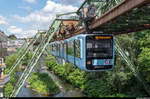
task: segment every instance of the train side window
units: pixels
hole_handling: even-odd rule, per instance
[[[52,45],[52,51],[56,51],[54,49],[55,45],[53,43]]]
[[[57,54],[59,57],[59,44],[57,44]]]
[[[73,46],[73,42],[68,42],[68,54],[72,56],[74,56],[74,51]]]
[[[51,51],[54,51],[54,45],[53,44],[49,47],[51,47]]]
[[[67,43],[68,42],[64,43],[64,55],[68,54],[67,53]]]
[[[58,44],[58,55],[60,56],[61,51],[60,42]]]
[[[56,46],[56,51],[57,55],[59,55],[58,52],[59,54],[58,44],[54,45]]]
[[[52,45],[52,49],[55,53],[56,51],[56,45],[54,45],[56,44]]]
[[[75,57],[81,58],[81,52],[80,51],[81,47],[80,40],[75,40]]]
[[[54,51],[51,49],[53,49],[53,45],[51,43],[50,47],[50,51]]]

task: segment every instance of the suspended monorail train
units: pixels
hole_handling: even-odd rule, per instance
[[[72,63],[75,67],[77,67],[82,70],[85,71],[90,71],[88,72],[95,71],[99,71],[112,70],[114,66],[115,48],[115,44],[113,35],[107,34],[81,34],[64,40],[52,42],[50,44],[50,53],[54,56],[61,58],[68,62]]]

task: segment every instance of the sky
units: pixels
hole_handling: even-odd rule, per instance
[[[26,38],[34,36],[37,32],[37,30],[41,30],[40,29],[44,30],[48,30],[50,24],[55,17],[57,13],[63,13],[76,11],[80,6],[83,2],[85,0],[0,0],[0,30],[4,31],[6,35],[10,35],[13,34],[19,38]]]

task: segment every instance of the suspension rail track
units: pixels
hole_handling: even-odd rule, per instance
[[[108,11],[98,18],[93,21],[89,27],[91,30],[96,31],[100,31],[102,33],[112,34],[117,35],[122,34],[129,33],[137,31],[145,30],[150,28],[150,22],[149,20],[150,14],[148,10],[150,10],[150,0],[124,0],[121,2],[113,8]],[[69,38],[76,35],[81,34],[85,32],[85,29],[83,28],[79,29],[76,29],[74,33],[65,35],[65,39]],[[142,20],[142,22],[136,22],[136,15],[140,15],[137,20],[143,19]],[[128,19],[133,20],[134,18],[134,22],[130,22],[127,20],[124,19]],[[58,39],[62,40],[62,38],[60,36]],[[117,22],[121,22],[119,21],[122,20],[121,23],[118,24]],[[142,16],[145,15],[145,17]]]

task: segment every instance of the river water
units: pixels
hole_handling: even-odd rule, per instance
[[[40,97],[42,96],[38,93],[34,92],[29,88],[24,87],[28,84],[27,83],[26,81],[23,86],[20,90],[17,96],[18,97]],[[21,76],[22,72],[17,72],[16,74],[17,76]]]
[[[60,88],[60,92],[57,94],[53,96],[49,96],[52,97],[83,97],[85,96],[79,88],[74,88],[72,85],[65,82],[60,79],[60,78],[46,70],[42,70],[42,71],[39,72],[42,73],[47,73],[55,82],[59,87]],[[25,83],[18,94],[17,97],[46,97],[44,96],[43,96],[39,93],[33,91],[29,88],[25,87],[27,84],[27,82],[25,82]],[[21,75],[21,72],[18,72],[17,75]]]
[[[55,82],[59,87],[60,89],[60,93],[59,93],[53,97],[81,97],[85,96],[79,88],[75,88],[70,84],[66,83],[66,82],[61,80],[60,78],[46,70],[42,70],[44,71],[41,71],[41,73],[47,73]]]
[[[70,84],[67,83],[63,81],[57,76],[45,69],[43,70],[44,69],[40,69],[40,73],[47,73],[55,82],[59,87],[60,88],[60,92],[57,94],[53,96],[49,96],[52,97],[83,97],[85,96],[79,88],[75,88]],[[18,94],[17,98],[18,97],[46,97],[44,96],[43,96],[39,93],[33,91],[29,88],[25,87],[27,84],[27,82],[25,82],[25,83]],[[40,68],[44,66],[45,66],[45,61],[43,59],[45,58],[41,58],[40,63],[41,63]],[[18,72],[17,75],[20,76],[22,72]],[[39,68],[35,68],[37,69]],[[38,70],[34,70],[36,71]]]

